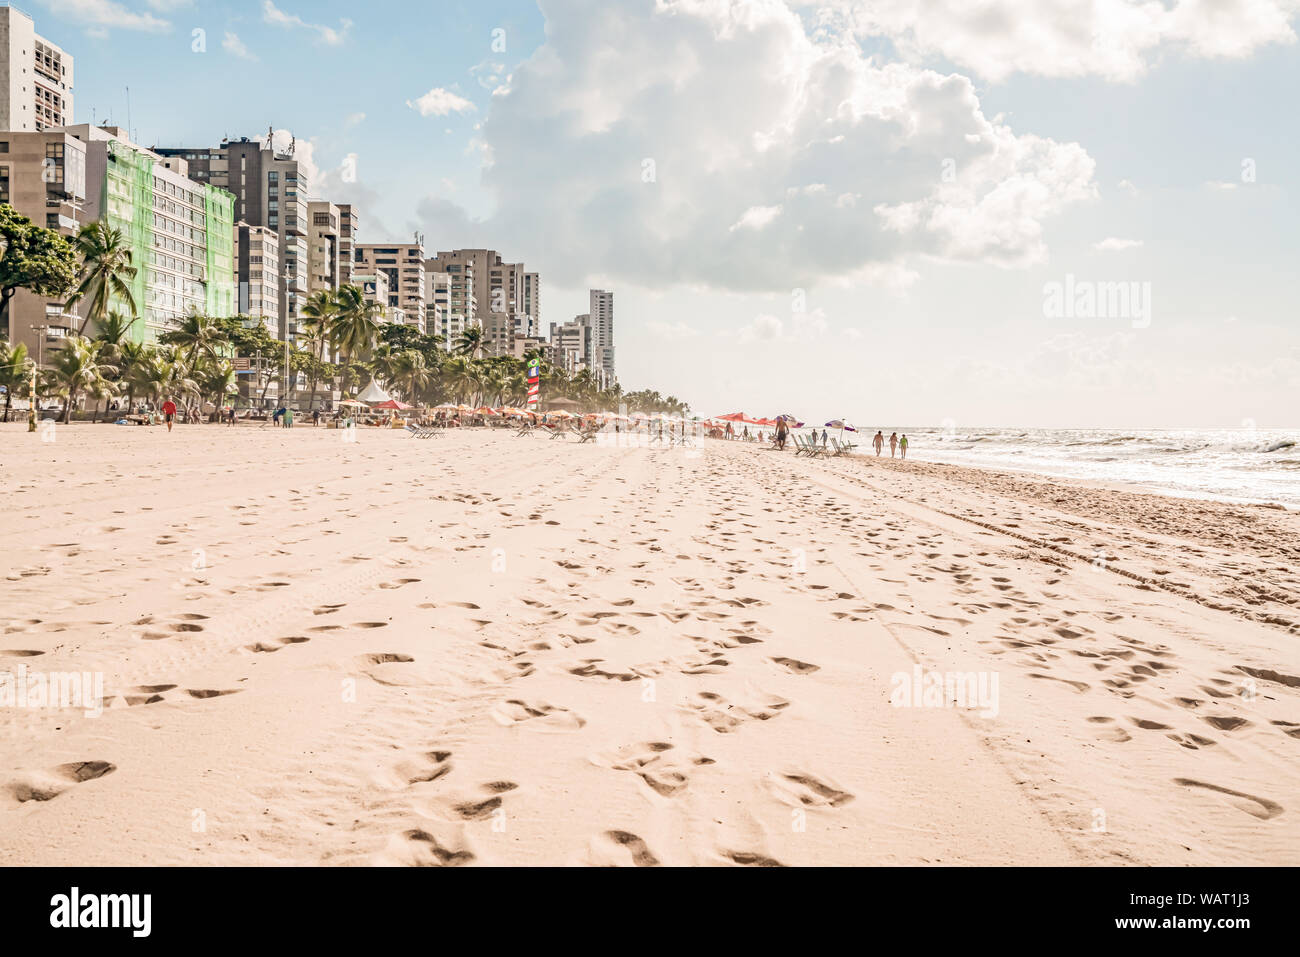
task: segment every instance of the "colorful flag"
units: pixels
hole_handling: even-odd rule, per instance
[[[527,405],[531,412],[537,404],[539,397],[540,361],[535,358],[529,361],[527,370],[528,374],[528,384]]]

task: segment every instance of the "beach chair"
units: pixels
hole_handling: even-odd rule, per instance
[[[405,430],[417,439],[426,439],[431,437],[435,434],[433,429],[428,427],[422,427],[409,424],[405,426]]]
[[[530,436],[535,432],[538,427],[534,422],[528,421],[524,421],[516,431],[516,437],[525,436]]]

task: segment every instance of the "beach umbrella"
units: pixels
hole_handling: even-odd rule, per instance
[[[490,407],[484,406],[474,410],[474,414],[489,415],[493,415],[497,414],[497,410]]]
[[[347,406],[364,407],[368,404],[362,401],[354,399],[346,399],[336,403],[340,406]]]
[[[824,424],[826,428],[838,428],[840,431],[840,436],[841,440],[845,430],[850,431],[856,431],[855,427],[848,425],[846,421],[842,419],[834,419]]]
[[[389,399],[375,404],[371,407],[375,409],[396,410],[410,410],[412,406],[395,399]]]
[[[715,418],[721,421],[746,422],[752,422],[745,415],[743,412],[736,412],[718,416]]]

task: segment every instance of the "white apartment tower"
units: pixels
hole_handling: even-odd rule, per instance
[[[589,323],[592,330],[592,353],[590,360],[592,370],[600,375],[605,383],[612,383],[617,381],[615,370],[614,321],[613,292],[593,289],[589,293]]]
[[[30,16],[11,6],[0,6],[0,130],[19,132],[34,132],[73,124],[73,58],[57,46],[36,33]]]

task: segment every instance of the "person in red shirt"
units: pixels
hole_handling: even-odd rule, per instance
[[[168,431],[170,432],[172,429],[177,409],[175,403],[169,398],[162,404],[162,411],[164,415]]]

